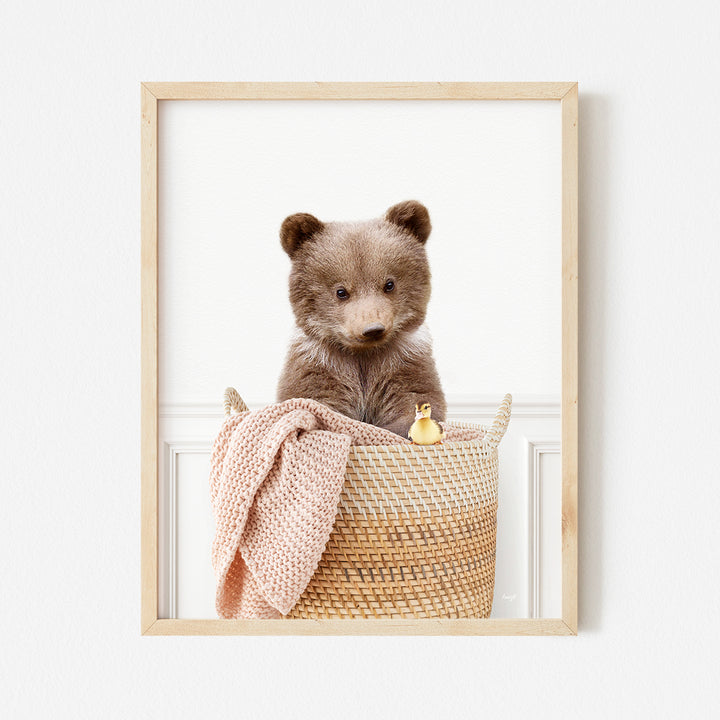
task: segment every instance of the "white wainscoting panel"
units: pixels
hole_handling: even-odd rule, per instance
[[[560,411],[559,399],[550,397],[514,398],[511,423],[499,449],[500,475],[495,597],[492,616],[499,618],[530,617],[559,617],[561,592],[560,521],[561,516]],[[211,445],[223,419],[221,404],[209,403],[161,405],[159,422],[160,440],[160,514],[159,533],[160,582],[159,617],[214,618],[214,579],[210,558],[214,524],[210,507],[208,478]],[[448,399],[448,419],[490,424],[501,399],[493,398]],[[251,409],[262,406],[263,402],[250,402]]]
[[[562,495],[560,441],[554,438],[526,437],[528,463],[529,499],[529,611],[532,618],[561,617],[561,588],[561,507]]]

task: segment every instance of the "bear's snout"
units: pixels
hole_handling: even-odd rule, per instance
[[[369,341],[376,341],[382,338],[386,331],[385,326],[381,323],[375,323],[366,327],[365,327],[362,333],[362,337]]]
[[[369,321],[354,324],[354,327],[345,329],[344,334],[351,345],[374,345],[383,342],[389,338],[392,328],[392,322],[377,320],[373,322]]]
[[[351,298],[342,304],[341,332],[347,346],[353,348],[372,347],[385,342],[391,337],[394,326],[394,311],[390,299],[383,296],[357,293],[361,297]]]

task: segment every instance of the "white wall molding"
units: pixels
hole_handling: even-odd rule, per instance
[[[453,419],[467,419],[493,417],[501,402],[503,395],[486,395],[448,396],[448,418]],[[512,416],[516,418],[556,418],[560,416],[560,400],[559,396],[543,395],[513,395]],[[222,394],[214,401],[178,403],[160,403],[159,416],[165,418],[207,419],[221,419],[223,415]],[[273,400],[245,400],[250,409],[257,409],[273,402]]]
[[[528,537],[529,541],[528,554],[529,578],[528,582],[529,594],[528,600],[529,616],[533,618],[543,617],[542,597],[543,593],[543,499],[545,494],[543,485],[542,456],[548,453],[559,454],[561,450],[561,443],[559,439],[553,437],[525,438],[528,463]]]
[[[494,417],[502,400],[503,395],[479,395],[462,397],[452,396],[447,397],[448,407],[448,415],[450,419],[461,418],[468,419]],[[559,396],[542,395],[513,395],[512,418],[559,418],[561,405]]]
[[[181,454],[211,454],[211,443],[206,440],[181,440],[170,442],[166,441],[162,443],[162,450],[160,454],[159,523],[159,557],[160,561],[158,609],[160,618],[177,618],[178,570],[178,558],[177,554],[178,536],[177,518],[178,514],[178,459]]]

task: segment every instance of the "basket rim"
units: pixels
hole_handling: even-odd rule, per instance
[[[429,448],[433,447],[438,448],[476,444],[480,447],[484,447],[490,450],[497,448],[505,433],[511,416],[512,398],[511,394],[506,394],[498,409],[492,424],[488,426],[451,420],[442,421],[451,426],[468,429],[473,427],[484,430],[484,436],[478,439],[468,440],[449,441],[434,445],[423,446],[408,442],[379,445],[354,445],[350,447],[401,448]],[[245,412],[250,410],[234,387],[227,387],[224,394],[224,408],[226,416],[236,412]]]
[[[434,449],[435,452],[460,446],[468,446],[472,445],[479,446],[485,445],[492,446],[492,443],[486,443],[487,431],[487,427],[483,425],[453,421],[443,421],[443,425],[455,427],[461,429],[470,429],[477,428],[485,431],[486,435],[481,438],[451,441],[445,440],[441,443],[426,445],[421,445],[408,441],[393,443],[386,443],[379,445],[351,445],[351,449],[358,448],[391,449],[414,450],[427,451]]]

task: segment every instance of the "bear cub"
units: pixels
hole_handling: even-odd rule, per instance
[[[360,222],[322,222],[308,213],[293,214],[283,221],[280,232],[281,245],[291,259],[289,295],[297,326],[278,386],[278,402],[297,396],[317,400],[352,418],[379,426],[406,437],[415,417],[415,404],[421,398],[432,403],[433,419],[445,420],[446,404],[432,354],[430,337],[423,324],[430,295],[430,271],[424,246],[432,229],[428,211],[420,202],[407,201],[389,208],[383,218]]]

